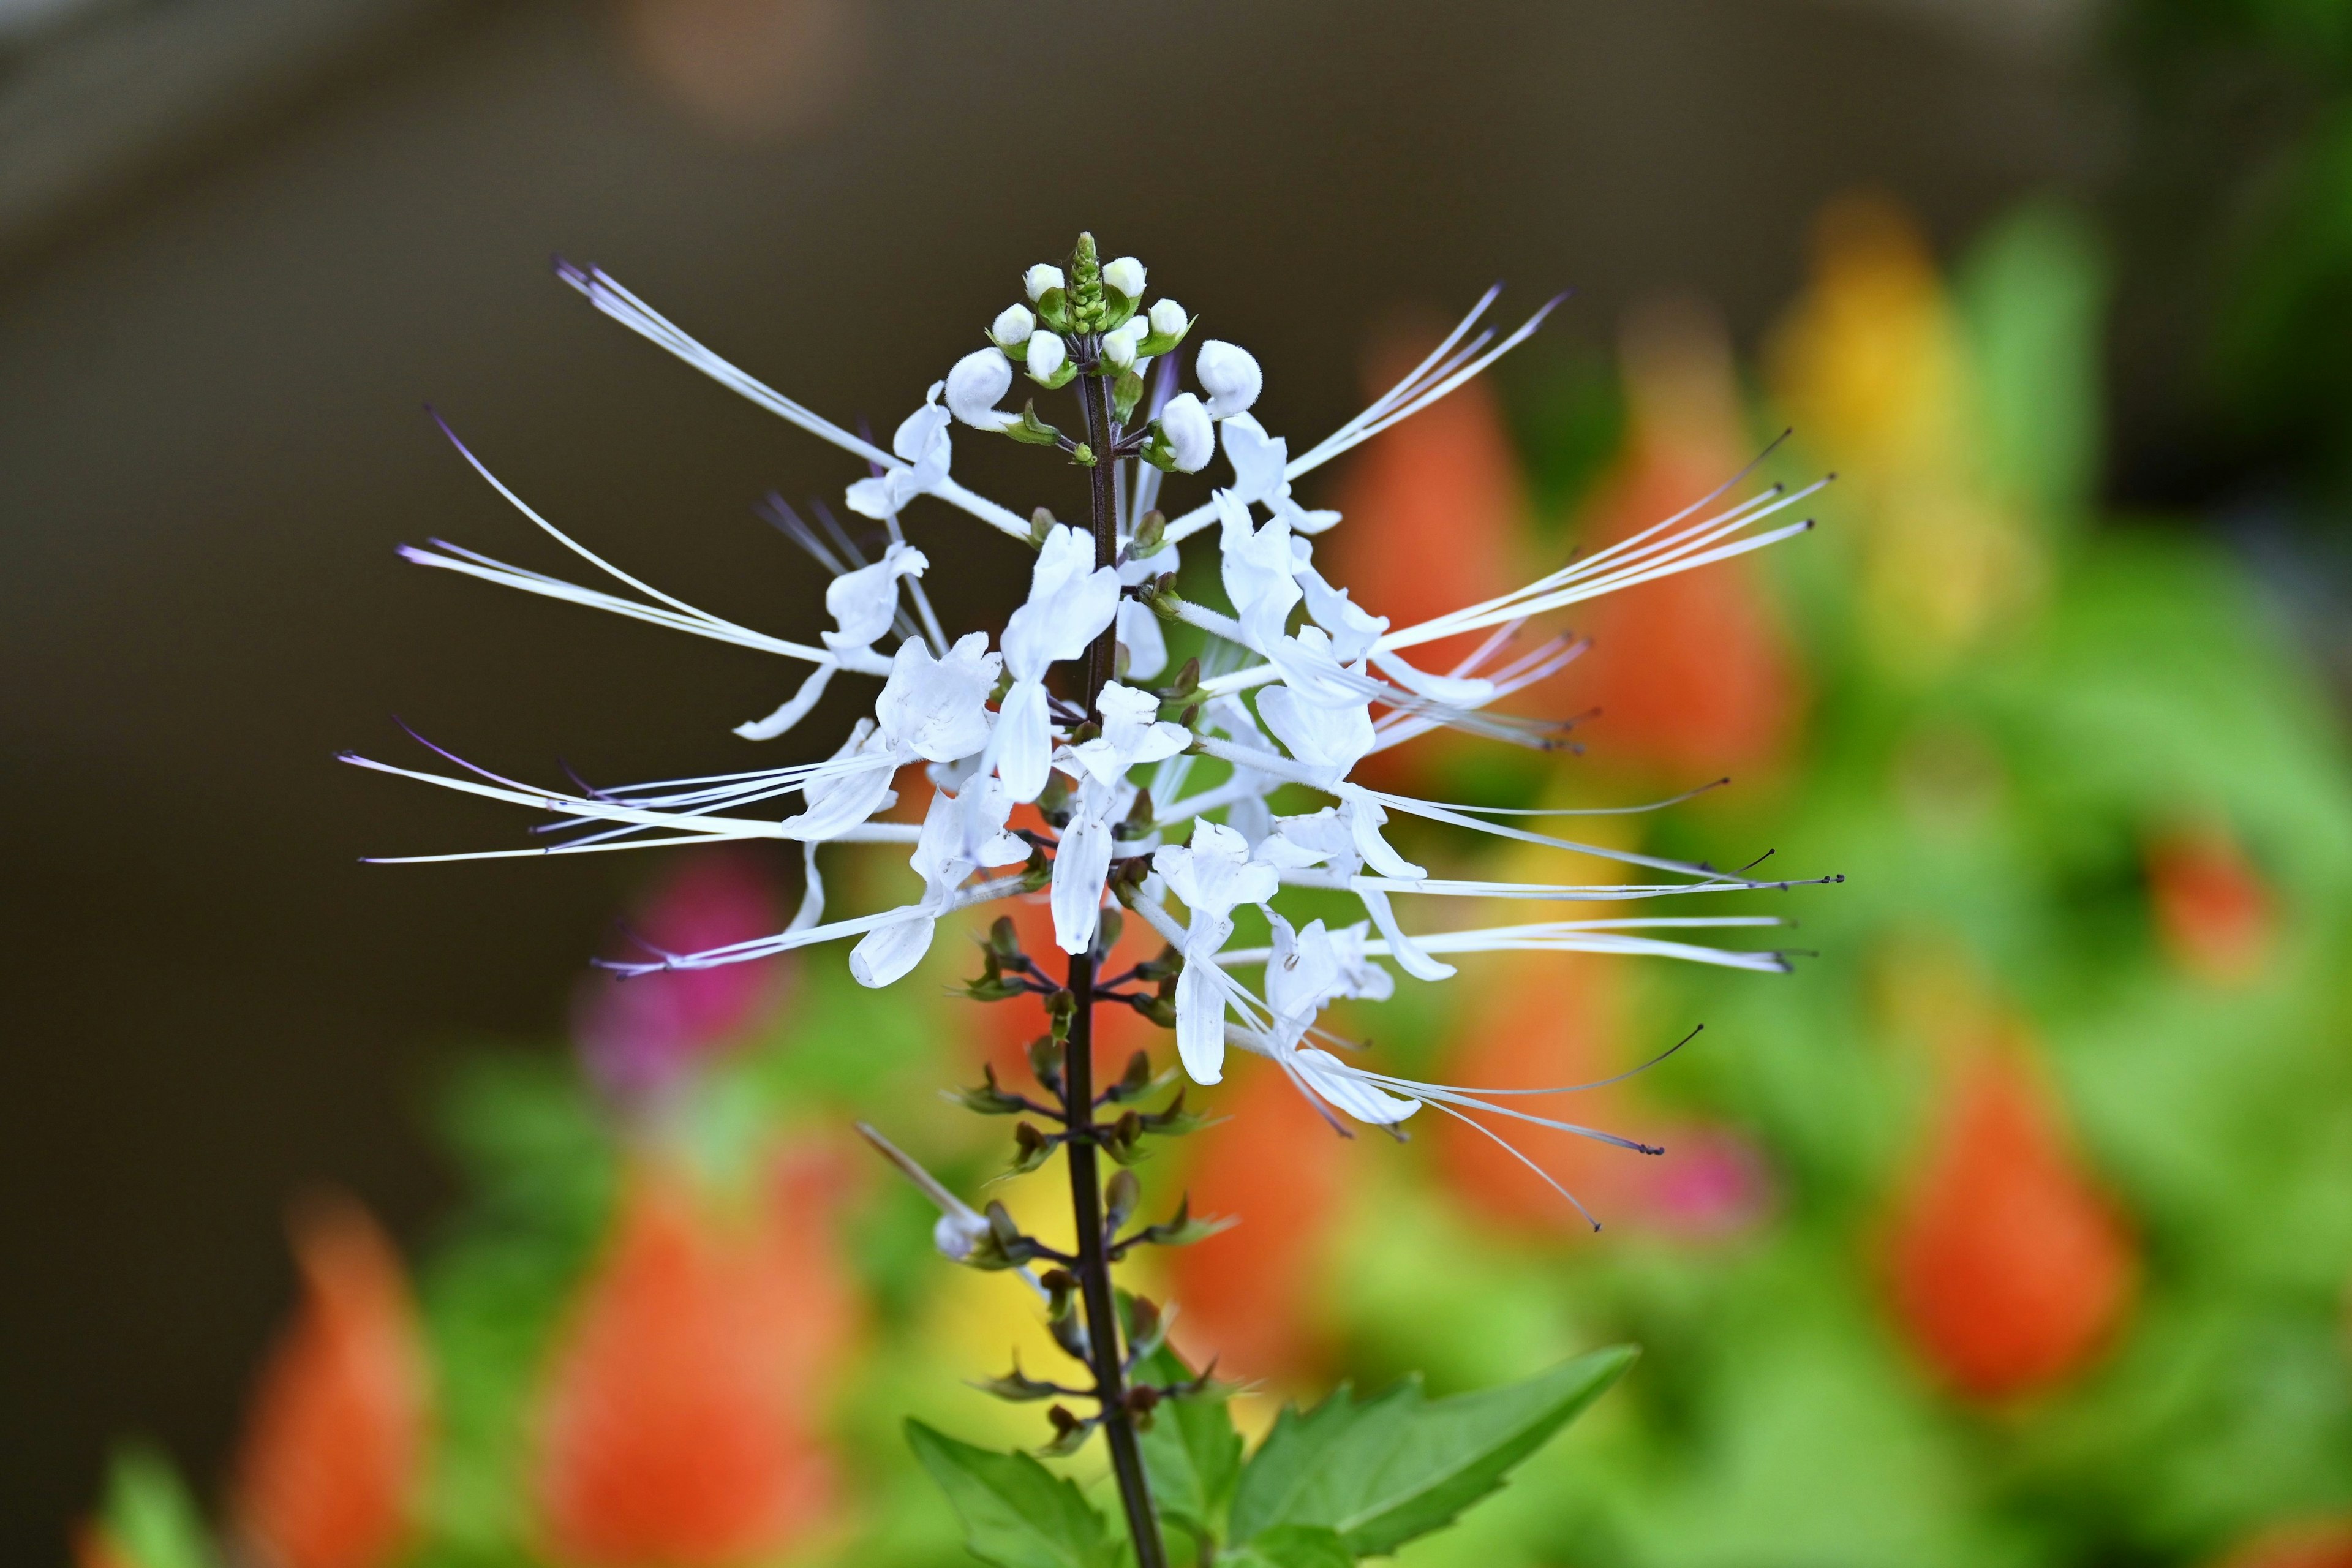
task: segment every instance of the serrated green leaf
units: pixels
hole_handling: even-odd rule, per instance
[[[1222,1534],[1223,1513],[1241,1468],[1242,1440],[1230,1417],[1225,1394],[1210,1390],[1197,1395],[1164,1400],[1157,1408],[1150,1426],[1138,1435],[1159,1513],[1194,1534]],[[1163,1345],[1137,1366],[1136,1381],[1165,1385],[1190,1383],[1195,1374],[1173,1351]]]
[[[1002,1453],[964,1444],[910,1418],[905,1426],[910,1447],[945,1492],[965,1527],[967,1548],[976,1556],[1004,1568],[1109,1568],[1115,1556],[1107,1541],[1104,1523],[1071,1481],[1055,1476],[1028,1454]]]
[[[1215,1561],[1219,1568],[1353,1568],[1355,1559],[1339,1534],[1327,1527],[1283,1525],[1265,1531],[1244,1547],[1220,1554]]]
[[[1498,1488],[1506,1476],[1615,1381],[1637,1352],[1631,1347],[1616,1347],[1580,1357],[1523,1382],[1434,1401],[1425,1400],[1416,1379],[1360,1402],[1343,1386],[1311,1413],[1286,1409],[1237,1481],[1232,1510],[1232,1539],[1239,1546],[1283,1525],[1322,1526],[1336,1531],[1347,1550],[1359,1556],[1383,1554],[1450,1521],[1465,1508]]]

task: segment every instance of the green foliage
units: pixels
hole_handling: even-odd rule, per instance
[[[967,1546],[973,1554],[1002,1568],[1107,1568],[1114,1561],[1103,1521],[1072,1482],[1056,1477],[1029,1454],[1000,1453],[960,1442],[910,1418],[906,1425],[907,1438],[921,1463],[938,1482],[964,1525]]]
[[[1267,1530],[1244,1546],[1220,1556],[1217,1562],[1230,1568],[1351,1568],[1356,1559],[1337,1531],[1325,1527],[1287,1525]]]
[[[2102,326],[2106,286],[2102,251],[2085,222],[2071,209],[2047,205],[2029,206],[2001,221],[1972,249],[1954,281],[1978,374],[1977,401],[1988,479],[2046,523],[2075,520],[2092,500],[2102,458],[2101,402]]]
[[[1342,1568],[1359,1557],[1382,1555],[1452,1523],[1463,1510],[1496,1490],[1507,1476],[1618,1379],[1637,1352],[1622,1346],[1583,1355],[1522,1382],[1431,1402],[1416,1378],[1360,1402],[1344,1386],[1309,1413],[1287,1407],[1246,1468],[1223,1390],[1165,1399],[1139,1436],[1160,1516],[1229,1568]],[[1106,1561],[1108,1528],[1076,1489],[1025,1453],[1002,1454],[954,1441],[910,1419],[908,1439],[962,1520],[971,1552],[1003,1568],[1066,1568]],[[1190,1384],[1195,1375],[1181,1358],[1162,1345],[1139,1363],[1137,1382],[1161,1385]]]
[[[140,1568],[215,1568],[217,1558],[198,1508],[178,1472],[161,1453],[141,1443],[119,1448],[111,1463],[101,1516],[101,1524],[123,1556]]]
[[[1344,1385],[1311,1413],[1286,1409],[1238,1480],[1232,1508],[1232,1538],[1244,1546],[1280,1526],[1320,1526],[1336,1531],[1348,1549],[1358,1555],[1379,1555],[1451,1522],[1463,1509],[1496,1489],[1507,1475],[1615,1382],[1637,1353],[1630,1347],[1616,1347],[1582,1356],[1520,1383],[1434,1401],[1425,1400],[1418,1380],[1409,1380],[1371,1399],[1358,1401]]]
[[[1241,1468],[1243,1442],[1231,1419],[1223,1393],[1213,1388],[1199,1394],[1163,1401],[1139,1438],[1148,1474],[1161,1516],[1197,1537],[1213,1538]],[[1138,1381],[1164,1384],[1190,1383],[1194,1373],[1175,1352],[1163,1345],[1138,1367]]]

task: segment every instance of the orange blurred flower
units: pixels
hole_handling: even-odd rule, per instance
[[[757,1223],[730,1227],[711,1217],[682,1175],[648,1160],[632,1173],[604,1259],[587,1285],[556,1354],[542,1405],[532,1486],[549,1553],[571,1564],[733,1564],[772,1555],[804,1540],[831,1516],[835,1467],[817,1435],[824,1400],[860,1322],[860,1306],[840,1265],[832,1227],[844,1178],[836,1156],[825,1151],[796,1152],[776,1167]]]
[[[1495,956],[1469,995],[1441,1079],[1457,1084],[1545,1087],[1593,1081],[1614,1072],[1615,968],[1581,954],[1516,953]],[[1553,1234],[1587,1229],[1587,1223],[1536,1173],[1495,1140],[1449,1117],[1432,1129],[1446,1178],[1475,1214],[1517,1229]],[[1486,1118],[1494,1131],[1528,1155],[1606,1222],[1643,1156],[1583,1139]],[[1596,1127],[1623,1128],[1625,1086],[1614,1085],[1534,1108],[1535,1112]]]
[[[2152,910],[2160,942],[2174,965],[2190,975],[2216,984],[2242,984],[2257,977],[2267,963],[2277,930],[2273,900],[2264,879],[2227,829],[2216,826],[2158,836],[2146,849],[2146,870]]]
[[[2268,1529],[2234,1549],[2219,1561],[2218,1568],[2352,1568],[2352,1520],[2339,1518],[2291,1523]]]
[[[1761,591],[1754,561],[1743,556],[1599,599],[1585,608],[1579,629],[1591,638],[1591,649],[1544,689],[1577,693],[1574,708],[1599,707],[1590,742],[1598,759],[1681,776],[1771,765],[1785,751],[1802,700],[1792,653]],[[1664,302],[1628,315],[1621,351],[1630,403],[1629,441],[1618,467],[1587,510],[1579,540],[1587,552],[1633,535],[1693,505],[1748,463],[1731,352],[1720,322],[1697,307]]]
[[[1333,1131],[1276,1066],[1254,1056],[1229,1058],[1227,1083],[1213,1106],[1224,1120],[1188,1140],[1187,1186],[1194,1215],[1231,1216],[1241,1222],[1222,1235],[1167,1255],[1170,1299],[1180,1309],[1171,1332],[1194,1365],[1215,1358],[1223,1375],[1295,1386],[1310,1379],[1324,1357],[1318,1299],[1345,1198],[1345,1161],[1352,1144]]]
[[[1927,1162],[1895,1205],[1885,1258],[1887,1281],[1898,1324],[1942,1378],[1966,1398],[1990,1402],[2053,1387],[2082,1369],[2115,1334],[2133,1301],[2138,1279],[2137,1247],[2118,1206],[2084,1166],[2069,1138],[2063,1109],[2021,1047],[2004,1042],[1963,1055]]]
[[[424,1473],[427,1416],[426,1365],[402,1265],[389,1240],[359,1205],[340,1198],[320,1200],[297,1214],[292,1239],[302,1281],[302,1300],[257,1379],[236,1464],[229,1507],[230,1532],[251,1561],[267,1568],[369,1568],[392,1561],[405,1542]]]
[[[2352,1519],[2337,1518],[2293,1522],[2266,1529],[2218,1560],[2217,1568],[2352,1568]]]
[[[1769,1185],[1761,1152],[1731,1130],[1698,1121],[1671,1123],[1644,1110],[1638,1079],[1540,1101],[1514,1102],[1517,1109],[1663,1143],[1669,1152],[1657,1158],[1507,1119],[1484,1118],[1481,1122],[1555,1179],[1610,1230],[1643,1230],[1700,1239],[1748,1229],[1766,1212]],[[1487,960],[1440,1077],[1455,1084],[1546,1087],[1596,1082],[1633,1067],[1622,1045],[1617,984],[1622,969],[1605,959],[1581,954],[1508,954]],[[1584,1233],[1590,1222],[1496,1140],[1448,1117],[1430,1128],[1450,1188],[1481,1218],[1536,1236]]]

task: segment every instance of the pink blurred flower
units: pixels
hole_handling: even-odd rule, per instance
[[[790,972],[778,961],[656,973],[622,980],[602,971],[583,980],[573,1014],[573,1037],[591,1075],[614,1098],[635,1101],[658,1093],[696,1064],[739,1042],[782,1000]],[[691,858],[657,887],[631,930],[644,942],[663,951],[692,952],[773,933],[784,923],[773,885],[748,857],[724,853]]]

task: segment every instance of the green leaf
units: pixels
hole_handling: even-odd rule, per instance
[[[1215,1560],[1220,1568],[1353,1568],[1355,1559],[1337,1531],[1319,1526],[1282,1525],[1265,1531],[1244,1546],[1222,1554]]]
[[[1356,1555],[1380,1555],[1451,1521],[1463,1509],[1497,1489],[1509,1470],[1538,1448],[1619,1377],[1637,1352],[1623,1345],[1582,1356],[1520,1383],[1437,1400],[1425,1401],[1416,1378],[1362,1402],[1343,1386],[1310,1413],[1286,1408],[1238,1480],[1232,1509],[1232,1538],[1237,1545],[1253,1544],[1263,1533],[1291,1525],[1327,1527]]]
[[[1109,1568],[1114,1555],[1106,1540],[1104,1523],[1071,1481],[1057,1477],[1028,1454],[1001,1453],[964,1444],[910,1418],[905,1425],[910,1447],[945,1492],[965,1527],[967,1546],[973,1554],[1002,1568]]]
[[[1196,1535],[1219,1533],[1223,1511],[1241,1468],[1242,1440],[1231,1419],[1225,1392],[1215,1390],[1161,1402],[1149,1428],[1138,1434],[1146,1468],[1160,1515]],[[1173,1351],[1163,1345],[1138,1365],[1136,1381],[1164,1385],[1190,1383],[1195,1374]]]

